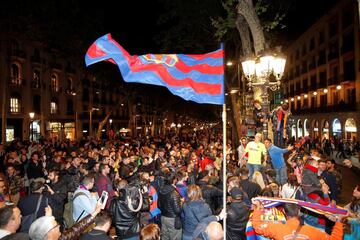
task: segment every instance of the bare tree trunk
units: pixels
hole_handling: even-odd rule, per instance
[[[244,56],[249,56],[253,55],[253,50],[251,42],[249,27],[245,19],[242,15],[238,15],[236,23],[237,29],[238,29],[242,45],[242,51]]]
[[[106,116],[99,124],[99,125],[96,136],[97,139],[101,139],[102,131],[103,128],[108,121],[108,120],[111,115],[112,111],[108,112]]]
[[[238,14],[242,15],[246,21],[249,27],[251,32],[254,45],[255,56],[256,55],[258,54],[265,49],[265,38],[261,24],[258,16],[253,5],[252,0],[239,0],[239,3],[237,7]]]

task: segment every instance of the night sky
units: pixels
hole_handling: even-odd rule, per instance
[[[89,1],[79,0],[37,0],[31,1],[22,0],[18,1],[3,1],[0,10],[0,21],[6,19],[12,21],[13,19],[20,20],[20,28],[27,30],[32,34],[31,29],[31,24],[39,24],[47,37],[58,41],[58,45],[65,45],[72,42],[74,38],[80,39],[81,46],[75,46],[75,50],[80,55],[85,54],[86,49],[99,37],[107,33],[111,33],[114,39],[128,51],[131,55],[139,55],[147,53],[160,53],[161,47],[155,38],[161,31],[167,31],[166,27],[158,25],[159,16],[163,14],[165,10],[163,4],[165,0],[142,0],[132,1],[128,0],[114,1],[99,1],[95,4]],[[287,42],[297,37],[319,18],[335,3],[340,0],[290,0],[292,4],[287,15],[284,20],[286,28],[277,32],[282,35]],[[201,9],[189,9],[195,16]],[[184,3],[192,3],[199,0],[183,0]],[[200,0],[210,3],[215,0]],[[115,66],[113,71],[118,71]],[[171,51],[168,53],[173,53],[176,51]]]

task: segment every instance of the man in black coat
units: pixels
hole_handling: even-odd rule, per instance
[[[33,152],[35,153],[32,153],[30,162],[27,169],[27,176],[29,180],[39,178],[44,178],[43,166],[42,163],[39,158],[39,153],[37,152]]]
[[[200,187],[202,191],[203,197],[206,202],[210,207],[213,213],[214,214],[219,213],[218,209],[222,209],[222,201],[223,191],[215,186],[209,184],[210,176],[208,175],[208,171],[204,171],[200,173],[199,173],[198,177],[199,181],[197,183]]]
[[[246,230],[246,225],[248,221],[250,213],[250,210],[243,200],[244,200],[244,193],[239,187],[235,187],[230,190],[231,202],[227,207],[227,239],[231,240],[240,239],[246,239],[245,228]]]
[[[251,199],[260,195],[261,189],[260,185],[249,180],[249,171],[247,167],[243,166],[240,170],[240,176],[241,180],[240,182],[240,186],[244,192],[248,195],[249,200],[251,201]]]
[[[159,199],[158,201],[162,216],[161,217],[162,228],[161,231],[161,239],[165,240],[169,240],[171,239],[176,240],[180,240],[182,236],[182,232],[181,228],[176,230],[175,225],[175,219],[180,217],[181,211],[182,210],[181,197],[175,187],[176,180],[175,173],[170,171],[166,173],[164,180],[164,185],[160,187],[158,194]]]
[[[118,182],[116,187],[120,196],[114,198],[111,202],[109,211],[111,215],[113,224],[115,227],[117,237],[120,239],[139,238],[140,229],[140,212],[139,205],[141,209],[144,205],[140,206],[141,202],[140,202],[138,197],[136,198],[131,198],[129,203],[127,197],[131,197],[130,194],[129,187],[127,181],[123,179]]]
[[[52,209],[53,216],[54,216],[57,222],[62,223],[63,218],[63,214],[65,202],[67,195],[68,190],[67,189],[67,183],[64,179],[59,176],[59,171],[55,169],[50,169],[49,172],[48,178],[50,181],[49,183],[45,185],[45,189],[47,190],[45,196],[49,197],[49,203]]]
[[[111,226],[111,218],[108,212],[107,211],[103,211],[95,217],[95,226],[91,231],[86,233],[81,236],[80,240],[110,240],[113,238],[110,238],[107,234]]]

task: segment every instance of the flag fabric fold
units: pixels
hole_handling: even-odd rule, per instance
[[[331,214],[335,214],[346,215],[348,211],[345,209],[335,205],[336,204],[331,204],[328,206],[326,206],[316,203],[309,202],[301,200],[287,198],[283,198],[261,197],[256,197],[252,200],[256,200],[262,202],[263,206],[266,208],[276,207],[277,206],[286,203],[291,203],[296,204],[306,209],[316,213],[324,215]]]
[[[131,55],[112,38],[110,34],[106,34],[98,39],[91,45],[86,54],[85,59],[86,66],[102,61],[109,61],[117,65],[125,81],[163,86],[169,89],[170,92],[181,97],[186,100],[191,100],[198,103],[218,104],[219,105],[224,104],[224,79],[223,52],[222,48],[210,53],[194,55],[188,54],[157,54]]]

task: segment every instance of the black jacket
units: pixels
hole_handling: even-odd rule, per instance
[[[29,195],[22,198],[20,198],[20,200],[18,204],[18,208],[20,209],[22,216],[26,216],[36,212],[37,203],[40,197],[40,194],[38,193],[33,193]],[[46,208],[49,202],[47,197],[43,194],[43,195],[39,208],[37,215],[37,218],[41,217],[45,215],[45,206]]]
[[[110,208],[110,213],[112,217],[112,221],[114,226],[115,226],[116,232],[118,239],[121,239],[133,237],[139,235],[140,229],[140,212],[133,212],[129,209],[125,200],[125,196],[121,195],[121,196],[115,198],[111,201]]]
[[[36,165],[31,159],[27,169],[27,173],[28,179],[44,178],[43,167],[42,162],[39,160]]]
[[[222,201],[223,191],[220,189],[204,181],[198,181],[198,183],[197,183],[200,187],[202,191],[203,198],[210,207],[213,213],[215,213],[218,208],[222,207]]]
[[[80,240],[110,240],[113,239],[109,237],[104,231],[98,230],[93,229],[92,231],[86,233],[81,236]]]
[[[159,203],[159,207],[163,216],[170,218],[174,218],[178,215],[180,215],[182,209],[181,206],[181,197],[179,193],[176,190],[174,186],[166,184],[161,187],[159,193],[158,191]]]
[[[242,239],[246,239],[245,228],[246,230],[246,225],[248,221],[250,213],[249,207],[243,202],[234,202],[227,206],[227,239],[229,240]]]
[[[49,185],[55,193],[52,196],[49,191],[48,193],[47,191],[46,195],[49,199],[49,203],[52,209],[53,215],[57,220],[61,219],[63,214],[65,201],[67,197],[67,185],[66,187],[67,182],[63,179],[60,178],[58,182],[56,183],[50,183]]]
[[[252,182],[247,179],[242,179],[240,183],[240,185],[244,192],[246,192],[248,196],[249,200],[260,195],[261,189],[260,185],[256,183]]]

